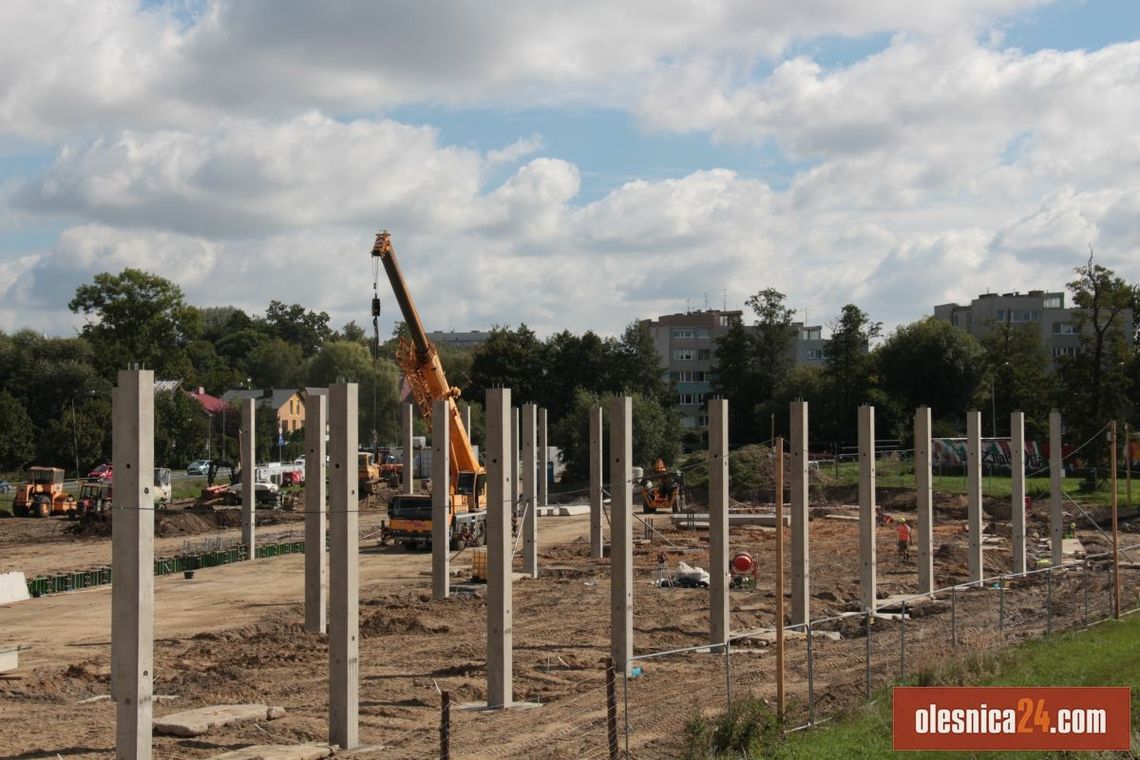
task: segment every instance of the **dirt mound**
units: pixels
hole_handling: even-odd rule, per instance
[[[425,611],[405,610],[388,610],[380,609],[362,617],[360,624],[361,637],[365,639],[380,636],[398,634],[431,634],[446,633],[452,630],[451,625]]]

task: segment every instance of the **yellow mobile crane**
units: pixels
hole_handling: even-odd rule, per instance
[[[391,285],[409,333],[409,339],[400,339],[396,357],[422,415],[429,425],[448,424],[450,436],[450,476],[448,484],[433,484],[433,488],[448,487],[450,496],[449,523],[448,530],[450,549],[457,549],[462,545],[483,545],[486,535],[486,502],[485,489],[486,471],[479,463],[455,402],[461,391],[448,383],[436,349],[427,336],[399,267],[389,233],[382,229],[377,233],[372,253],[375,270],[377,263],[382,264]],[[430,495],[396,495],[389,503],[388,536],[409,548],[430,545],[432,533]],[[447,421],[432,420],[432,402],[440,399],[447,401]],[[373,298],[373,316],[378,314],[378,297]],[[374,271],[374,288],[379,273]]]

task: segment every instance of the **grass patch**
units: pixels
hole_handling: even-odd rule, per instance
[[[1134,615],[1119,622],[1108,621],[1087,631],[1060,634],[1047,639],[1040,639],[997,652],[976,652],[948,665],[920,671],[907,681],[907,685],[1062,686],[1132,686],[1132,753],[1044,753],[906,752],[902,756],[938,760],[951,760],[955,758],[983,758],[1027,760],[1031,758],[1128,758],[1140,755],[1140,728],[1136,725],[1140,711],[1140,656],[1140,615]],[[782,743],[766,746],[763,754],[754,753],[750,756],[791,760],[823,758],[877,758],[892,755],[891,699],[889,689],[876,704],[857,707],[833,724],[791,735]]]

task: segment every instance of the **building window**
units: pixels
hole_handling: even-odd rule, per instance
[[[697,349],[697,360],[711,360],[711,349]]]
[[[1059,309],[1063,308],[1063,296],[1060,294],[1049,294],[1044,299],[1043,304],[1043,308],[1048,309]]]
[[[1039,312],[1036,310],[1012,310],[1009,312],[1010,316],[1009,322],[1016,323],[1035,322],[1039,321]]]
[[[683,327],[676,327],[671,329],[671,337],[677,339],[687,339],[695,337],[693,328]]]
[[[1053,358],[1068,357],[1074,357],[1078,355],[1079,351],[1079,347],[1054,347],[1052,351]]]
[[[823,360],[823,353],[822,349],[807,349],[806,353],[807,359],[812,360]]]
[[[996,310],[995,317],[997,322],[1006,322],[1006,311],[1002,309],[998,309],[1000,310]]]
[[[957,314],[953,314],[951,318],[952,325],[956,327],[958,326],[958,316]]]
[[[1073,323],[1069,322],[1057,322],[1052,324],[1052,332],[1056,335],[1070,335],[1079,334],[1079,331]]]
[[[696,360],[697,356],[697,352],[696,349],[673,349],[672,354],[672,360],[677,361]]]
[[[809,340],[821,340],[821,328],[806,328],[801,331],[801,339],[806,341]]]
[[[704,382],[708,374],[704,371],[681,371],[674,373],[670,373],[677,375],[674,381],[681,382]]]

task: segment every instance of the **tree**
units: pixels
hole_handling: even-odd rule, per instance
[[[156,466],[179,468],[202,455],[205,450],[209,434],[209,421],[199,404],[180,390],[155,393],[154,414],[154,461]]]
[[[301,346],[276,338],[258,346],[249,356],[246,366],[254,387],[273,389],[296,388],[302,385],[304,377],[304,363]]]
[[[22,403],[6,389],[0,389],[0,430],[4,430],[4,435],[0,437],[0,468],[8,471],[21,469],[31,462],[35,450],[34,426]]]
[[[496,326],[487,340],[475,349],[472,360],[470,386],[463,393],[469,397],[478,400],[484,399],[487,388],[502,387],[512,388],[513,403],[538,403],[542,399],[545,381],[544,352],[543,345],[525,324],[521,324],[516,330]]]
[[[118,275],[103,273],[96,275],[92,284],[81,285],[68,305],[71,312],[95,317],[83,326],[81,333],[95,348],[97,361],[107,379],[112,379],[116,371],[134,363],[154,370],[159,377],[185,377],[191,370],[185,356],[185,345],[196,336],[200,327],[200,315],[197,309],[184,303],[181,288],[166,279],[137,269],[127,268]]]
[[[1137,301],[1137,287],[1128,283],[1103,266],[1095,264],[1091,251],[1086,265],[1075,269],[1078,278],[1067,285],[1073,294],[1075,327],[1080,331],[1080,351],[1076,357],[1066,357],[1059,365],[1062,398],[1061,405],[1067,422],[1083,439],[1092,437],[1093,460],[1098,461],[1104,450],[1102,437],[1094,435],[1108,420],[1122,413],[1129,394],[1128,363],[1130,358],[1125,323]]]
[[[330,316],[325,312],[313,312],[298,304],[286,305],[273,299],[266,311],[265,321],[269,328],[270,335],[281,340],[298,346],[305,357],[313,356],[324,342],[333,335],[329,325]]]
[[[824,409],[824,435],[839,440],[854,440],[857,434],[857,411],[859,404],[869,402],[872,384],[873,364],[870,352],[870,343],[881,334],[882,323],[872,321],[866,313],[852,303],[843,307],[840,317],[832,327],[832,336],[825,342],[823,373],[826,386]]]
[[[628,394],[635,394],[654,399],[665,406],[673,406],[672,387],[666,380],[665,370],[648,327],[636,319],[626,327],[619,343],[614,347],[615,351],[612,383],[610,389]]]
[[[394,363],[386,359],[374,361],[367,347],[355,341],[328,341],[313,359],[308,368],[308,386],[324,387],[339,382],[357,382],[358,386],[360,440],[367,445],[371,443],[374,436],[379,443],[393,443],[398,439],[400,431],[398,413],[399,401],[397,387],[399,371]]]
[[[757,392],[761,400],[770,399],[792,365],[791,349],[795,336],[792,326],[793,311],[785,306],[785,295],[773,288],[768,288],[750,297],[746,303],[753,311],[757,318],[754,326],[755,378],[760,385]]]
[[[1036,324],[1019,325],[1004,323],[995,326],[980,340],[987,375],[991,381],[988,387],[983,383],[981,392],[989,391],[991,412],[996,415],[998,432],[1008,432],[1009,414],[1015,410],[1025,413],[1027,437],[1043,438],[1048,436],[1048,418],[1056,393],[1056,379],[1049,369],[1049,355],[1042,341]]]
[[[727,333],[716,339],[716,346],[714,353],[717,370],[712,382],[713,394],[728,400],[730,442],[734,445],[756,439],[754,412],[759,400],[755,363],[755,350],[752,337],[742,323],[738,321],[733,323]]]
[[[909,416],[917,406],[928,405],[935,418],[948,421],[960,428],[985,372],[982,351],[975,339],[945,321],[931,317],[897,328],[874,353],[880,376],[881,389],[898,405],[899,416],[891,426],[881,426],[882,430],[892,430],[899,438],[908,438]]]

